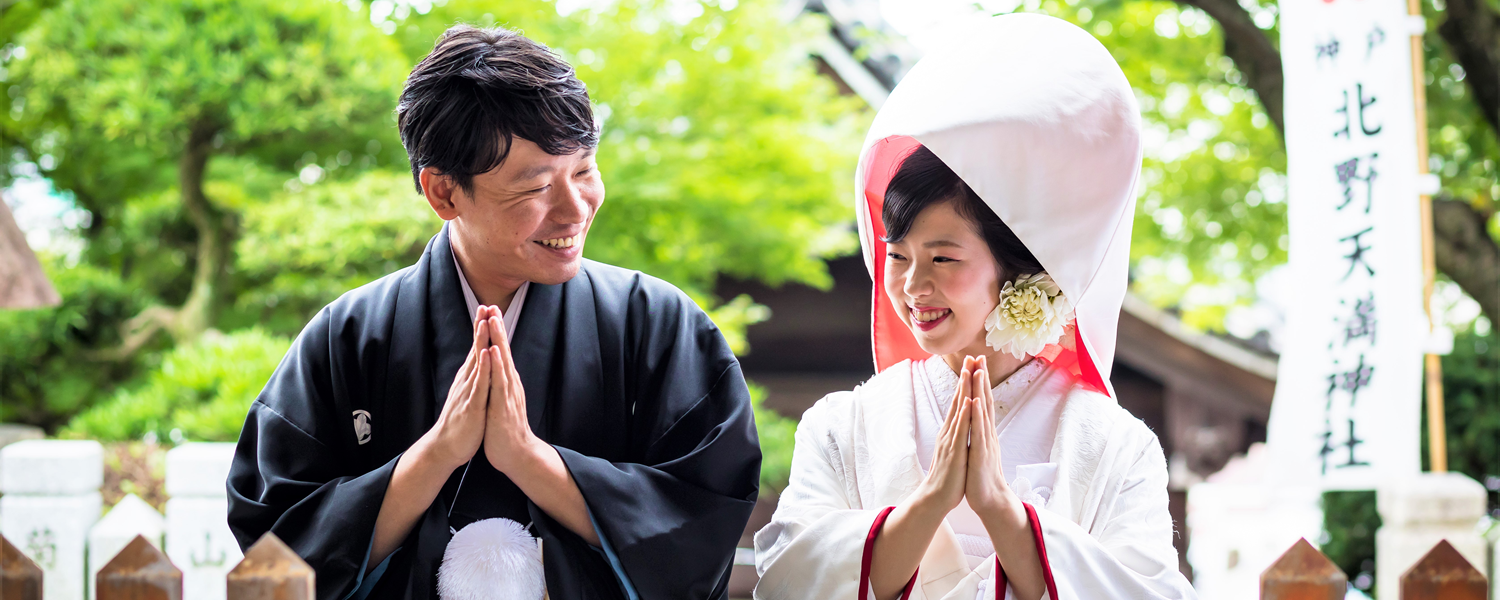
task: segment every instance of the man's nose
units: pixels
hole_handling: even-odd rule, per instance
[[[560,196],[557,200],[554,209],[554,219],[564,223],[572,224],[586,222],[591,212],[591,208],[584,196],[581,187],[572,182],[560,187]]]

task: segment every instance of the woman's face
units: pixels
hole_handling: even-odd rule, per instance
[[[997,304],[1001,284],[998,264],[986,244],[973,225],[956,211],[952,201],[933,204],[919,213],[907,234],[900,242],[887,244],[885,267],[885,292],[894,309],[912,331],[923,350],[934,355],[982,352],[985,336],[984,321]]]

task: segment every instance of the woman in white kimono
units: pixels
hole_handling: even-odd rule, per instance
[[[1118,314],[1126,288],[1131,220],[1141,158],[1139,110],[1123,73],[1102,45],[1078,27],[1048,16],[1019,14],[991,18],[916,65],[891,95],[871,126],[856,177],[857,213],[864,255],[874,281],[873,341],[878,375],[852,391],[830,394],[805,413],[797,431],[791,478],[771,522],[755,536],[759,599],[1019,599],[1193,598],[1193,590],[1177,569],[1163,452],[1153,432],[1117,404],[1109,382]]]

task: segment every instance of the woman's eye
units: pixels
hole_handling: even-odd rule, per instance
[[[938,256],[933,259],[934,261],[939,263],[948,262],[956,262],[956,259],[946,257]]]
[[[897,253],[892,252],[888,252],[887,255],[889,259],[896,260],[904,260],[905,257]]]

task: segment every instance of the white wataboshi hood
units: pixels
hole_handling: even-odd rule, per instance
[[[920,60],[902,80],[878,113],[865,140],[856,176],[856,211],[864,259],[875,281],[872,332],[877,372],[904,359],[927,357],[883,294],[884,227],[880,220],[886,183],[917,143],[925,146],[960,176],[1027,246],[1076,307],[1077,344],[1073,350],[1054,345],[1039,356],[1071,371],[1085,384],[1113,397],[1109,379],[1114,354],[1118,316],[1127,286],[1131,229],[1141,158],[1139,110],[1128,80],[1104,46],[1082,29],[1061,19],[1033,14],[1012,14],[988,18],[964,31],[961,38]]]

